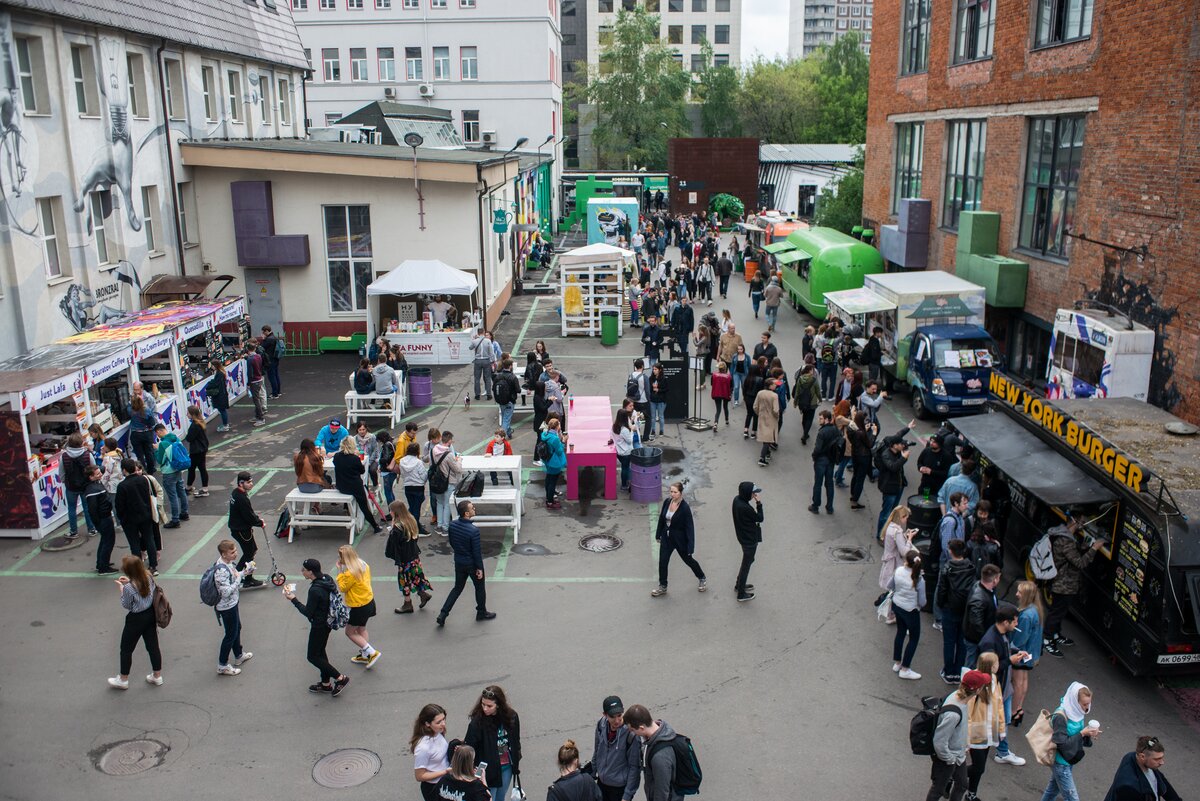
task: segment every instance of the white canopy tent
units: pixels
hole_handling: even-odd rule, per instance
[[[406,260],[367,287],[367,328],[370,336],[378,336],[377,323],[379,308],[378,296],[427,295],[447,295],[470,296],[476,292],[478,284],[475,274],[454,268],[438,260]]]

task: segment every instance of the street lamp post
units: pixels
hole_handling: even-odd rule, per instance
[[[419,229],[422,231],[426,230],[425,221],[425,214],[423,204],[423,196],[420,185],[418,173],[418,169],[417,148],[423,144],[423,137],[419,134],[415,132],[409,132],[404,135],[403,139],[404,143],[412,148],[413,152],[413,160],[414,182],[417,193],[419,208]]]

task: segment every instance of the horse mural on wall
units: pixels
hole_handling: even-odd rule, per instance
[[[0,229],[15,229],[27,235],[35,234],[38,228],[33,189],[29,181],[31,149],[22,131],[21,123],[24,113],[24,100],[21,85],[17,75],[15,42],[12,35],[10,14],[0,14],[0,58],[2,65],[0,95],[0,202],[3,217]]]

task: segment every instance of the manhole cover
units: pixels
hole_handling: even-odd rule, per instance
[[[605,534],[593,534],[582,537],[579,542],[579,547],[586,551],[601,553],[615,550],[619,548],[623,545],[623,541],[619,538],[613,535]]]
[[[378,774],[381,768],[381,760],[377,754],[365,749],[351,748],[336,751],[324,756],[315,763],[312,773],[315,782],[326,788],[343,789],[363,784]]]
[[[512,552],[521,555],[537,555],[535,556],[548,555],[550,552],[546,547],[532,543],[524,543],[513,546]]]
[[[96,768],[103,773],[113,776],[125,776],[137,774],[149,770],[162,764],[170,747],[160,741],[148,739],[132,739],[111,744],[102,750],[94,760]]]
[[[80,547],[84,544],[93,541],[85,535],[81,535],[74,538],[70,538],[65,535],[55,536],[43,541],[40,547],[42,551],[49,552],[57,552],[69,550]]]
[[[868,554],[866,550],[860,547],[832,547],[828,549],[829,558],[835,562],[859,562],[868,559]]]

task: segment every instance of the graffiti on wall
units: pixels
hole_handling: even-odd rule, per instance
[[[0,57],[2,57],[3,85],[0,89],[0,193],[3,228],[33,235],[37,229],[37,219],[34,213],[34,199],[30,179],[30,158],[32,153],[21,127],[24,110],[24,101],[21,83],[17,71],[17,54],[8,13],[0,16]]]
[[[133,203],[132,190],[134,161],[129,117],[130,89],[125,43],[122,39],[101,35],[99,41],[101,68],[98,77],[99,90],[104,98],[105,120],[107,140],[98,147],[87,170],[81,175],[79,192],[74,207],[76,212],[83,212],[88,195],[96,189],[111,189],[114,183],[121,191],[129,224],[134,231],[141,231],[142,223]]]

